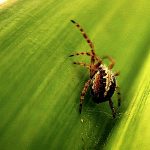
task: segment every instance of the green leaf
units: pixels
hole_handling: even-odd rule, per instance
[[[10,0],[0,5],[0,122],[0,150],[24,150],[28,149],[45,150],[49,149],[52,150],[59,149],[63,150],[94,149],[119,150],[133,149],[145,150],[149,149],[150,130],[149,123],[149,101],[150,85],[149,70],[150,62],[149,25],[150,3],[148,0],[128,1],[130,0],[94,1],[90,0],[84,1],[76,0],[72,1],[66,0],[49,1],[45,0],[41,1],[29,0],[24,1]],[[117,109],[117,98],[114,94],[113,100],[118,113],[117,119],[113,119],[108,102],[102,103],[98,105],[93,102],[89,90],[85,98],[81,116],[78,111],[80,94],[85,82],[89,79],[89,72],[85,68],[73,65],[72,62],[77,61],[89,63],[89,58],[85,56],[69,58],[68,56],[75,52],[90,51],[89,46],[83,38],[80,33],[69,20],[73,19],[80,23],[94,44],[96,53],[100,57],[107,54],[111,56],[116,60],[116,64],[113,70],[114,72],[120,70],[121,74],[117,79],[121,89],[122,101],[121,108]],[[106,60],[104,63],[109,64]]]
[[[150,102],[148,101],[150,97],[150,81],[149,77],[150,71],[149,72],[150,60],[150,54],[145,60],[143,67],[140,72],[139,72],[131,90],[132,92],[133,90],[134,94],[126,111],[122,116],[118,123],[117,121],[117,126],[113,129],[107,142],[107,145],[105,149],[124,149],[122,150],[129,149],[148,149],[149,145],[150,134],[149,121],[150,114],[149,113]]]

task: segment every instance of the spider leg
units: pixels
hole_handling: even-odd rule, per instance
[[[89,86],[90,86],[91,80],[89,79],[85,84],[83,89],[81,93],[80,100],[80,102],[79,111],[81,115],[83,100],[84,102],[84,98]]]
[[[76,52],[78,53],[72,54],[68,57],[79,56],[80,55],[84,55],[91,56],[91,53],[89,52]]]
[[[70,21],[75,24],[75,25],[80,31],[84,38],[87,42],[91,49],[90,53],[86,53],[87,55],[91,56],[91,61],[90,74],[91,78],[92,77],[95,71],[95,66],[94,64],[96,59],[98,61],[98,65],[95,65],[98,66],[102,63],[102,60],[98,57],[96,55],[94,49],[94,45],[91,40],[90,40],[88,36],[85,32],[83,28],[77,23],[73,20]],[[75,55],[84,54],[84,53],[76,53]],[[70,55],[70,57],[74,56],[74,55]]]
[[[90,65],[87,64],[82,62],[73,62],[73,64],[76,64],[87,68],[90,69]]]
[[[92,42],[84,31],[82,27],[77,23],[73,20],[70,21],[76,25],[76,26],[80,31],[87,42],[92,49],[94,48],[94,46]]]
[[[116,90],[116,92],[118,96],[118,107],[121,106],[121,96],[120,89],[117,85]]]
[[[107,56],[102,57],[102,59],[107,59],[111,62],[109,66],[107,67],[110,69],[112,69],[115,63],[114,59],[112,57],[105,55]]]
[[[114,108],[112,100],[110,98],[109,103],[110,107],[112,111],[113,118],[117,117],[116,116],[115,108]]]
[[[94,64],[95,60],[95,56],[94,45],[91,40],[90,40],[88,36],[85,32],[83,28],[77,23],[73,20],[70,21],[76,25],[76,26],[80,31],[84,38],[87,42],[91,49],[91,55],[92,53],[91,58],[91,64]]]
[[[94,57],[94,62],[95,62],[95,60],[99,63],[100,63],[101,65],[102,61],[99,57],[94,54],[94,56],[93,55],[91,52],[79,52],[69,55],[69,57],[78,56],[82,55],[86,55],[89,56]]]

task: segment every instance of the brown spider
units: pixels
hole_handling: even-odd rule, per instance
[[[81,52],[70,55],[69,57],[81,55],[86,55],[91,57],[91,62],[92,63],[88,64],[81,62],[76,62],[72,63],[75,64],[83,66],[89,69],[90,73],[90,78],[85,84],[83,89],[81,93],[80,100],[79,112],[81,113],[82,109],[82,105],[84,100],[84,98],[89,86],[91,86],[91,92],[94,98],[93,97],[94,102],[99,103],[107,101],[109,101],[109,104],[112,111],[113,116],[115,119],[116,114],[111,97],[114,93],[114,91],[116,91],[118,96],[118,106],[122,105],[121,104],[121,100],[119,87],[117,85],[115,77],[119,75],[119,72],[113,73],[111,70],[113,67],[115,63],[111,56],[105,56],[101,59],[96,55],[94,50],[94,46],[92,42],[84,31],[82,27],[77,23],[73,20],[70,21],[76,25],[76,26],[81,32],[83,36],[89,45],[91,49],[91,51],[89,52]],[[110,61],[110,65],[108,67],[103,64],[102,59],[107,59],[106,58]]]

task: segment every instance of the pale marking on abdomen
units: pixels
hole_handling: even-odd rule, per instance
[[[106,79],[106,84],[105,88],[104,97],[105,97],[110,89],[111,83],[112,85],[113,79],[112,72],[110,70],[109,71],[107,67],[103,66],[103,70],[105,70],[106,76],[102,77]]]

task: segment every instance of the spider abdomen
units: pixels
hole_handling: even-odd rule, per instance
[[[97,103],[101,103],[102,102],[107,101],[111,98],[114,93],[116,86],[116,81],[114,75],[113,77],[113,73],[106,67],[107,66],[101,65],[98,70],[95,74],[92,79],[92,86],[91,91],[93,96],[93,100]]]

